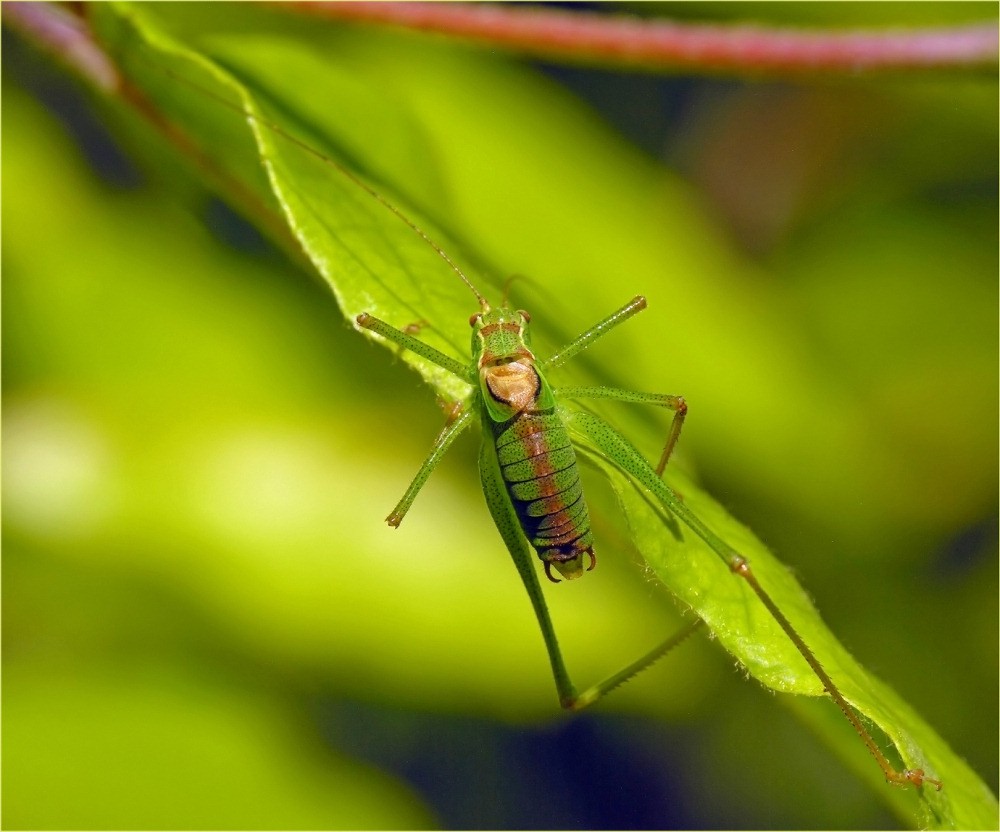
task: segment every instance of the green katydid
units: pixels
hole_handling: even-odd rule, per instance
[[[669,652],[703,623],[697,619],[623,669],[579,694],[570,679],[533,564],[524,543],[526,537],[544,564],[545,575],[553,582],[552,567],[569,580],[583,575],[583,557],[589,558],[588,572],[597,562],[568,426],[586,435],[596,447],[699,536],[734,574],[745,580],[804,658],[878,762],[888,782],[901,785],[931,783],[939,790],[942,784],[919,769],[898,771],[892,766],[818,660],[756,578],[747,560],[706,526],[663,481],[662,475],[679,437],[688,407],[681,396],[637,392],[604,386],[552,388],[544,374],[570,359],[647,306],[641,295],[579,335],[571,343],[546,360],[538,361],[530,349],[529,313],[503,305],[493,309],[451,258],[395,207],[390,209],[433,247],[477,297],[481,311],[472,315],[472,362],[466,366],[402,330],[363,312],[356,323],[465,380],[473,388],[465,399],[452,405],[447,422],[401,500],[386,520],[390,526],[398,527],[423,485],[456,438],[479,417],[483,434],[479,462],[482,487],[491,515],[513,559],[528,594],[541,629],[562,707],[576,711],[588,706]],[[559,407],[559,400],[602,399],[664,407],[674,414],[659,462],[655,470],[623,435],[596,414]]]
[[[546,376],[645,307],[644,298],[636,298],[583,333],[548,359],[537,361],[529,343],[529,316],[503,303],[494,309],[444,250],[413,221],[349,169],[279,128],[193,84],[184,82],[282,136],[330,166],[384,206],[435,251],[476,296],[480,310],[470,318],[473,328],[473,359],[468,365],[415,338],[416,325],[401,329],[365,313],[359,316],[356,323],[470,384],[470,393],[451,407],[449,417],[421,468],[387,522],[399,526],[415,497],[451,444],[478,416],[485,434],[479,461],[484,495],[495,523],[515,563],[539,623],[562,706],[576,710],[588,706],[668,652],[701,625],[700,618],[606,680],[578,694],[568,674],[527,544],[534,546],[550,579],[553,569],[565,578],[575,578],[596,564],[582,493],[575,477],[576,460],[567,433],[578,432],[649,495],[661,510],[681,520],[737,575],[743,578],[791,641],[860,736],[892,784],[942,784],[919,769],[898,771],[891,765],[829,675],[756,578],[745,558],[716,534],[663,482],[662,475],[679,437],[687,409],[682,397],[635,392],[607,387],[552,388]],[[563,407],[562,402],[576,399],[602,399],[664,407],[674,414],[661,457],[655,469],[615,428],[591,413]]]

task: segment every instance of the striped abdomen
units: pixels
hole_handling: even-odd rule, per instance
[[[576,578],[583,572],[582,557],[585,553],[591,560],[588,570],[594,563],[593,544],[588,511],[583,495],[576,458],[567,430],[553,411],[520,414],[508,422],[494,425],[494,436],[501,473],[525,535],[546,565],[546,572],[551,580],[550,565],[555,565],[558,571],[567,578]]]

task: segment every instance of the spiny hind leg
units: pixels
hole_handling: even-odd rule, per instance
[[[621,670],[571,698],[564,698],[561,705],[568,710],[579,711],[589,706],[651,665],[684,641],[705,623],[701,619],[696,617],[677,632],[644,655]]]
[[[919,768],[898,771],[886,758],[859,717],[810,648],[775,602],[757,580],[746,558],[716,534],[658,477],[628,440],[602,419],[584,411],[572,411],[566,415],[568,427],[583,433],[604,453],[616,460],[621,469],[633,475],[639,483],[655,495],[664,506],[676,515],[703,540],[734,574],[746,582],[810,667],[817,678],[854,728],[890,783],[901,785],[911,784],[917,786],[929,783],[939,790],[942,786],[940,780],[929,777]]]

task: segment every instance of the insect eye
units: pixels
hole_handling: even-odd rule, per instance
[[[530,323],[531,319],[530,315],[527,311],[523,310],[518,310],[518,314],[522,317],[525,323]]]
[[[481,318],[480,312],[475,314],[471,315],[469,319],[469,323],[471,327],[475,327],[477,323]]]

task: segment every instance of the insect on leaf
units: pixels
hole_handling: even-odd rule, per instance
[[[388,92],[346,70],[329,57],[262,30],[236,36],[205,31],[199,52],[172,39],[140,8],[98,10],[95,22],[126,73],[139,109],[170,128],[171,139],[268,233],[312,263],[333,291],[347,320],[364,311],[400,325],[427,320],[420,339],[463,361],[468,353],[468,315],[476,306],[432,247],[365,189],[372,188],[400,210],[451,255],[474,253],[461,265],[485,295],[498,300],[497,274],[448,221],[448,181],[434,163],[435,146],[404,106],[386,109],[378,104]],[[862,668],[827,629],[803,589],[758,539],[678,471],[668,469],[667,480],[694,514],[750,561],[758,578],[860,714],[884,732],[908,767],[920,767],[947,785],[940,793],[925,787],[918,797],[922,824],[938,828],[996,826],[996,803],[986,786],[894,692]],[[634,544],[656,577],[708,624],[717,639],[756,680],[778,691],[812,697],[823,696],[822,684],[745,583],[736,578],[689,528],[682,525],[581,433],[574,432],[582,452],[607,475],[626,515]],[[453,400],[467,393],[467,385],[418,357],[405,354],[442,396]],[[372,132],[399,137],[390,147],[371,152],[367,138]],[[297,139],[293,141],[271,129],[275,123]],[[317,96],[315,79],[321,77],[323,93]],[[545,321],[536,313],[536,326],[544,329]],[[593,320],[611,310],[593,310]],[[658,379],[653,386],[669,385],[670,379]],[[571,431],[573,409],[566,408]],[[303,148],[299,139],[324,157]]]

